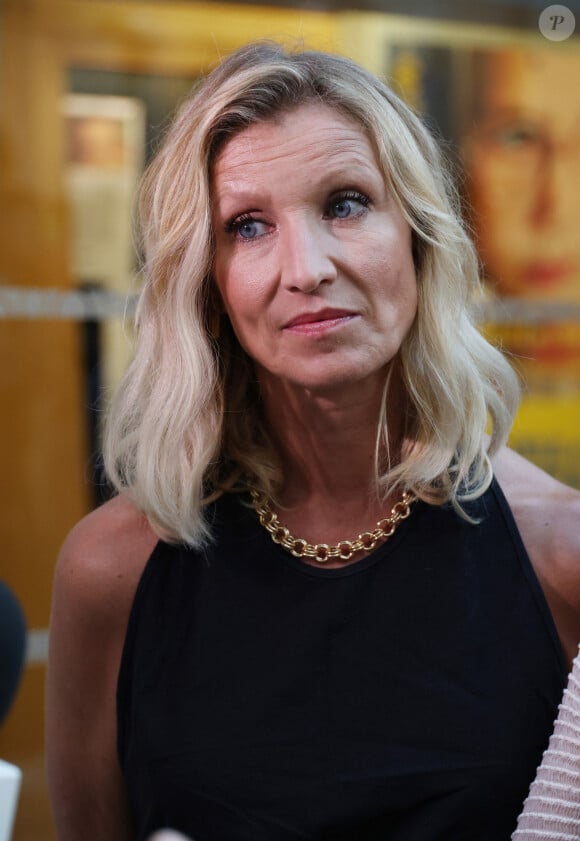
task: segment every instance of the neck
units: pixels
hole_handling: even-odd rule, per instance
[[[306,503],[329,504],[336,506],[358,500],[364,508],[374,507],[375,494],[375,456],[384,378],[371,383],[324,393],[317,393],[292,387],[282,382],[261,378],[261,388],[266,410],[266,417],[282,458],[285,479],[279,502],[286,508]],[[404,413],[394,408],[404,406],[402,387],[393,379],[389,389],[389,406],[388,411],[389,431],[388,456],[393,464],[400,459]]]

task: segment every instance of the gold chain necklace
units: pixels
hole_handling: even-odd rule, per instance
[[[355,552],[361,551],[368,552],[372,551],[380,540],[391,537],[401,521],[407,518],[411,512],[411,505],[417,498],[410,492],[403,492],[402,499],[394,505],[389,516],[378,521],[374,530],[361,533],[354,541],[342,540],[332,546],[325,544],[310,544],[305,539],[293,537],[287,528],[281,524],[276,514],[271,508],[268,498],[263,493],[250,489],[252,504],[259,517],[260,524],[269,532],[274,543],[279,544],[294,556],[312,558],[319,563],[324,563],[330,559],[349,560]]]

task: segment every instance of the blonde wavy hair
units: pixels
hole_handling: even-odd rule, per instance
[[[270,42],[247,45],[230,56],[200,83],[180,111],[144,178],[139,200],[144,254],[144,283],[136,318],[136,352],[109,412],[104,450],[106,472],[117,492],[128,492],[164,539],[200,546],[212,535],[203,513],[206,502],[226,491],[255,486],[275,499],[283,480],[279,458],[264,422],[254,368],[226,322],[217,340],[211,328],[219,312],[212,276],[213,246],[210,181],[213,161],[228,140],[246,127],[308,103],[320,102],[357,122],[373,144],[387,184],[412,229],[418,288],[418,315],[400,350],[397,372],[408,396],[405,436],[412,444],[396,464],[388,459],[387,375],[378,423],[375,456],[377,492],[385,496],[397,488],[411,489],[421,498],[436,505],[450,502],[461,512],[462,503],[483,493],[492,479],[489,455],[506,440],[518,402],[518,379],[503,356],[482,337],[470,317],[470,300],[479,289],[479,267],[472,243],[462,225],[455,194],[435,142],[418,117],[379,79],[345,58],[313,51],[291,51]]]

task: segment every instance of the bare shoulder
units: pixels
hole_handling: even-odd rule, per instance
[[[52,602],[49,661],[49,687],[51,676],[71,674],[76,670],[83,688],[94,693],[99,678],[112,698],[126,632],[129,615],[138,583],[148,559],[158,539],[149,525],[146,517],[125,498],[116,497],[88,515],[73,528],[63,544],[56,566]],[[93,670],[92,679],[85,672],[89,663]]]
[[[84,546],[92,551],[104,552],[103,561],[120,551],[129,551],[132,555],[138,555],[140,551],[151,549],[158,539],[144,514],[126,497],[116,496],[87,515],[71,530],[63,546],[66,554],[71,548],[79,548]]]
[[[575,656],[580,640],[580,492],[560,482],[510,449],[504,448],[492,459],[494,471],[509,504],[528,554],[545,593],[569,661]]]
[[[81,837],[90,841],[106,838],[110,841],[128,841],[133,837],[127,797],[117,758],[116,688],[128,620],[138,581],[157,540],[145,517],[128,500],[118,497],[88,515],[68,534],[57,561],[51,615],[46,700],[46,748],[49,786],[57,834],[61,841],[75,841]]]
[[[493,459],[494,472],[501,486],[519,525],[521,521],[527,535],[544,545],[547,539],[554,550],[568,555],[580,565],[580,519],[580,491],[562,483],[509,448],[503,448]]]
[[[126,497],[118,496],[91,512],[72,529],[62,547],[57,564],[57,581],[64,578],[73,590],[78,591],[77,595],[95,599],[106,594],[111,608],[118,610],[120,601],[131,599],[148,558],[158,539],[144,515]]]

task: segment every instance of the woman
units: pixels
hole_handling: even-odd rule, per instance
[[[76,526],[62,549],[55,581],[47,707],[49,775],[60,841],[144,839],[162,826],[202,839],[508,839],[545,745],[580,636],[578,495],[503,448],[517,401],[517,380],[502,356],[482,339],[468,317],[469,296],[479,286],[474,251],[458,220],[435,145],[417,118],[377,79],[343,58],[267,45],[249,45],[231,56],[204,81],[180,113],[144,182],[142,207],[147,279],[139,305],[137,352],[110,417],[106,449],[108,471],[120,494]]]
[[[466,174],[466,185],[478,249],[488,279],[502,296],[538,303],[560,304],[560,321],[540,324],[513,324],[499,328],[498,334],[510,351],[518,356],[527,381],[535,390],[576,392],[580,373],[580,345],[578,325],[569,309],[580,302],[580,244],[577,221],[580,210],[580,195],[576,187],[580,170],[580,146],[577,139],[580,122],[580,95],[568,82],[580,73],[580,55],[566,50],[509,49],[476,52],[473,58],[474,97],[465,117],[465,130],[461,145]],[[568,311],[568,321],[561,316]]]
[[[490,278],[505,296],[527,298],[536,301],[577,302],[580,298],[580,249],[575,222],[580,211],[580,200],[574,187],[580,171],[580,153],[578,143],[578,127],[580,119],[580,97],[576,90],[570,90],[569,80],[576,77],[580,69],[580,56],[565,50],[537,49],[511,49],[474,53],[476,91],[463,144],[469,192],[481,255]]]

